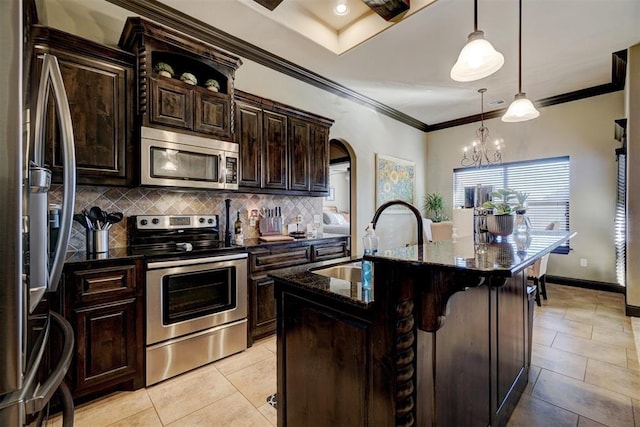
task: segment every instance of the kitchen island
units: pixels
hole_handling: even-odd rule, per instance
[[[365,258],[374,265],[374,283],[372,292],[363,291],[357,277],[357,263],[332,269],[281,271],[274,273],[277,308],[278,358],[278,423],[279,427],[304,425],[403,426],[470,426],[505,425],[527,383],[530,355],[533,306],[524,271],[526,267],[570,238],[572,233],[554,231],[509,237],[504,243],[478,244],[464,240],[439,242],[401,248]]]

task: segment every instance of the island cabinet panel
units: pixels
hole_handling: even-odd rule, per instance
[[[495,331],[492,335],[496,338],[494,344],[496,357],[492,371],[496,373],[494,380],[495,384],[493,388],[495,392],[493,407],[493,420],[495,425],[506,423],[508,417],[515,407],[517,400],[509,399],[515,393],[521,393],[526,385],[528,369],[527,342],[522,337],[528,336],[527,326],[527,317],[528,311],[526,289],[523,273],[505,280],[505,284],[495,288],[494,294],[496,310]]]
[[[237,114],[236,124],[237,128],[236,135],[239,144],[242,167],[240,169],[239,185],[243,187],[252,188],[261,188],[262,182],[262,109],[243,103],[237,102],[236,110]]]
[[[144,361],[143,357],[144,339],[143,333],[144,309],[142,294],[143,284],[143,265],[141,259],[115,259],[113,260],[97,260],[73,263],[65,265],[58,299],[54,300],[54,305],[74,327],[76,345],[74,357],[67,375],[67,381],[74,398],[90,395],[106,394],[116,389],[137,389],[144,386]]]
[[[132,97],[134,81],[134,57],[129,53],[106,47],[51,28],[33,26],[35,42],[33,72],[31,87],[32,96],[37,96],[43,55],[49,53],[57,57],[69,105],[75,145],[77,184],[115,185],[129,186],[134,183],[133,162],[133,116]],[[45,134],[45,161],[52,169],[54,182],[61,182],[63,166],[62,143],[54,98],[51,92],[48,101]],[[31,126],[35,128],[36,98],[31,100]]]
[[[279,399],[279,404],[293,399],[301,403],[286,409],[286,417],[279,426],[351,426],[384,425],[381,419],[368,423],[366,403],[369,390],[368,376],[372,359],[368,355],[368,343],[372,342],[370,325],[337,311],[326,308],[289,294],[284,294],[281,303],[288,315],[283,324],[282,336],[286,337],[282,347],[284,355],[283,362],[286,366],[286,375],[283,379],[287,396],[292,398]],[[319,396],[318,390],[323,391]]]
[[[490,405],[490,377],[488,369],[478,369],[483,366],[489,367],[491,361],[489,348],[490,320],[489,311],[490,291],[488,287],[483,286],[454,294],[449,301],[449,313],[443,326],[435,333],[418,330],[418,354],[422,354],[417,360],[418,384],[417,398],[419,402],[417,415],[418,425],[467,426],[490,426],[490,413],[487,409]],[[437,360],[437,367],[433,369],[432,360]],[[429,403],[435,400],[435,406]],[[434,397],[434,386],[437,391]]]

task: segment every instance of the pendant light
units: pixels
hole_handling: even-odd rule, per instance
[[[477,29],[478,13],[477,0],[474,0],[474,31],[468,37],[468,42],[461,51],[457,60],[451,70],[450,75],[453,80],[461,82],[466,82],[478,80],[488,76],[499,70],[504,63],[504,58],[502,54],[495,50],[491,43],[484,38],[484,32]]]
[[[533,104],[522,90],[522,0],[519,0],[519,44],[518,48],[519,52],[519,65],[518,63],[519,74],[518,78],[519,82],[518,92],[509,106],[506,113],[502,116],[501,120],[504,122],[521,122],[537,118],[540,114]]]

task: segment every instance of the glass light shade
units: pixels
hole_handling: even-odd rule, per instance
[[[475,31],[468,36],[468,42],[461,51],[457,61],[452,68],[450,75],[453,80],[461,82],[475,81],[488,76],[499,70],[504,65],[504,59],[503,55],[494,49],[490,42],[485,39],[483,31]]]
[[[518,122],[525,121],[537,118],[540,114],[533,104],[526,96],[523,92],[516,94],[514,99],[501,119],[504,122]]]

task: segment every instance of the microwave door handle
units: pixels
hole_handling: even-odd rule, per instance
[[[224,154],[220,154],[219,157],[219,175],[218,182],[222,184],[224,184],[226,180],[226,169],[225,165],[226,163]]]
[[[45,63],[49,62],[51,82],[54,92],[56,104],[56,110],[60,126],[63,149],[63,189],[62,212],[60,228],[49,276],[49,291],[56,292],[61,275],[70,238],[73,219],[73,211],[75,202],[76,176],[75,146],[70,108],[58,62],[55,56],[44,54]]]

